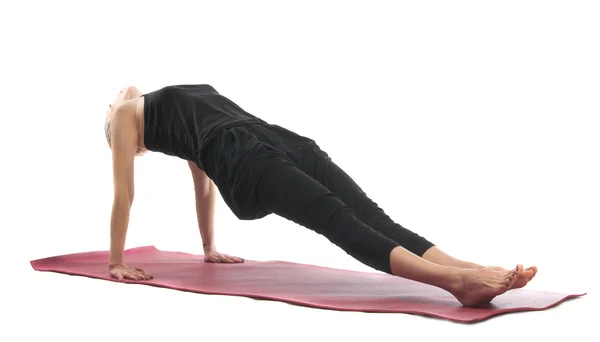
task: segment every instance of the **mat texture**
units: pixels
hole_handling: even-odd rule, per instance
[[[261,262],[247,261],[242,264],[215,264],[203,262],[203,256],[178,252],[160,251],[152,245],[126,250],[125,255],[127,263],[145,269],[153,275],[155,279],[136,283],[199,293],[233,295],[272,300],[318,308],[349,311],[403,313],[424,315],[466,323],[480,321],[502,313],[548,309],[570,298],[585,294],[566,294],[532,291],[522,289],[511,291],[497,298],[486,308],[467,308],[462,306],[448,293],[437,288],[385,274],[349,271],[278,261]],[[49,271],[115,281],[107,273],[108,251],[98,251],[57,256],[31,261],[32,268],[39,271]]]

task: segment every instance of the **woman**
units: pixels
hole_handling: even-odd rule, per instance
[[[180,85],[167,87],[143,95],[134,87],[125,88],[117,96],[107,113],[106,136],[112,151],[114,175],[114,199],[111,222],[111,241],[109,263],[110,274],[115,278],[137,280],[153,278],[144,270],[124,264],[123,254],[130,211],[134,196],[134,157],[150,150],[187,160],[195,188],[198,222],[207,262],[239,263],[244,260],[217,251],[213,239],[213,221],[216,187],[234,214],[242,220],[258,219],[274,213],[306,227],[324,236],[357,260],[379,271],[439,287],[451,293],[466,307],[488,303],[495,297],[511,289],[524,287],[538,271],[535,267],[525,269],[520,265],[510,271],[497,267],[490,268],[453,258],[436,247],[433,243],[396,223],[379,208],[344,171],[340,169],[314,141],[279,126],[270,124],[248,113],[208,85]]]

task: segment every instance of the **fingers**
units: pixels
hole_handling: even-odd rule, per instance
[[[153,276],[143,271],[139,271],[138,269],[134,268],[132,268],[132,269],[120,271],[115,274],[114,277],[118,279],[119,281],[128,280],[133,280],[137,281],[144,280],[149,280],[153,279]]]
[[[140,277],[138,275],[131,273],[128,273],[124,274],[125,279],[132,280],[140,280]]]
[[[205,262],[222,263],[243,263],[244,259],[237,257],[236,257],[221,253],[214,253],[214,252],[210,254],[205,256]]]
[[[144,280],[148,280],[153,279],[153,276],[145,271],[145,270],[136,267],[135,270],[135,271],[139,272],[139,276]]]
[[[132,270],[123,271],[122,274],[123,277],[128,280],[139,280],[143,279],[143,278],[140,272],[136,271],[134,270],[136,269],[130,269]]]
[[[214,253],[209,253],[205,255],[204,261],[206,262],[213,263],[217,263],[221,261],[216,257]]]
[[[243,263],[244,261],[243,259],[238,257],[232,256],[226,254],[222,254],[220,253],[219,255],[222,262],[227,263]]]
[[[229,256],[225,254],[220,254],[222,262],[227,263],[234,263],[234,260]]]
[[[145,275],[140,273],[129,272],[122,275],[125,279],[139,281],[144,280],[148,280],[153,279],[153,277],[149,275]]]
[[[231,260],[232,260],[233,263],[243,263],[244,261],[244,259],[238,257],[232,256],[227,255],[227,257]]]

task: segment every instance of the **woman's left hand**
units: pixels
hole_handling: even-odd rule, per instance
[[[205,251],[205,256],[204,261],[206,262],[219,263],[243,263],[244,259],[238,257],[232,256],[222,253],[219,252],[215,250]]]

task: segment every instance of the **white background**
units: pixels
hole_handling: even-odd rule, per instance
[[[600,89],[600,10],[596,1],[374,1],[230,2],[108,2],[22,1],[3,5],[0,10],[2,102],[1,230],[2,260],[2,340],[123,341],[129,339],[189,341],[295,340],[431,340],[450,337],[468,341],[556,337],[582,341],[598,335],[591,312],[597,289],[596,234],[600,225],[599,93]],[[243,298],[201,295],[32,271],[29,260],[66,253],[108,249],[112,187],[110,155],[103,133],[105,111],[119,89],[133,84],[143,92],[181,83],[208,83],[251,113],[315,139],[395,220],[427,237],[452,254],[480,263],[510,267],[518,263],[539,265],[540,272],[528,289],[590,293],[549,311],[506,315],[472,326],[408,315],[325,311]],[[161,249],[201,253],[201,243],[196,223],[191,178],[185,161],[152,153],[136,160],[136,195],[126,247],[154,245]],[[252,222],[239,222],[218,198],[216,245],[224,252],[255,260],[282,260],[364,271],[370,271],[315,233],[275,216]]]

